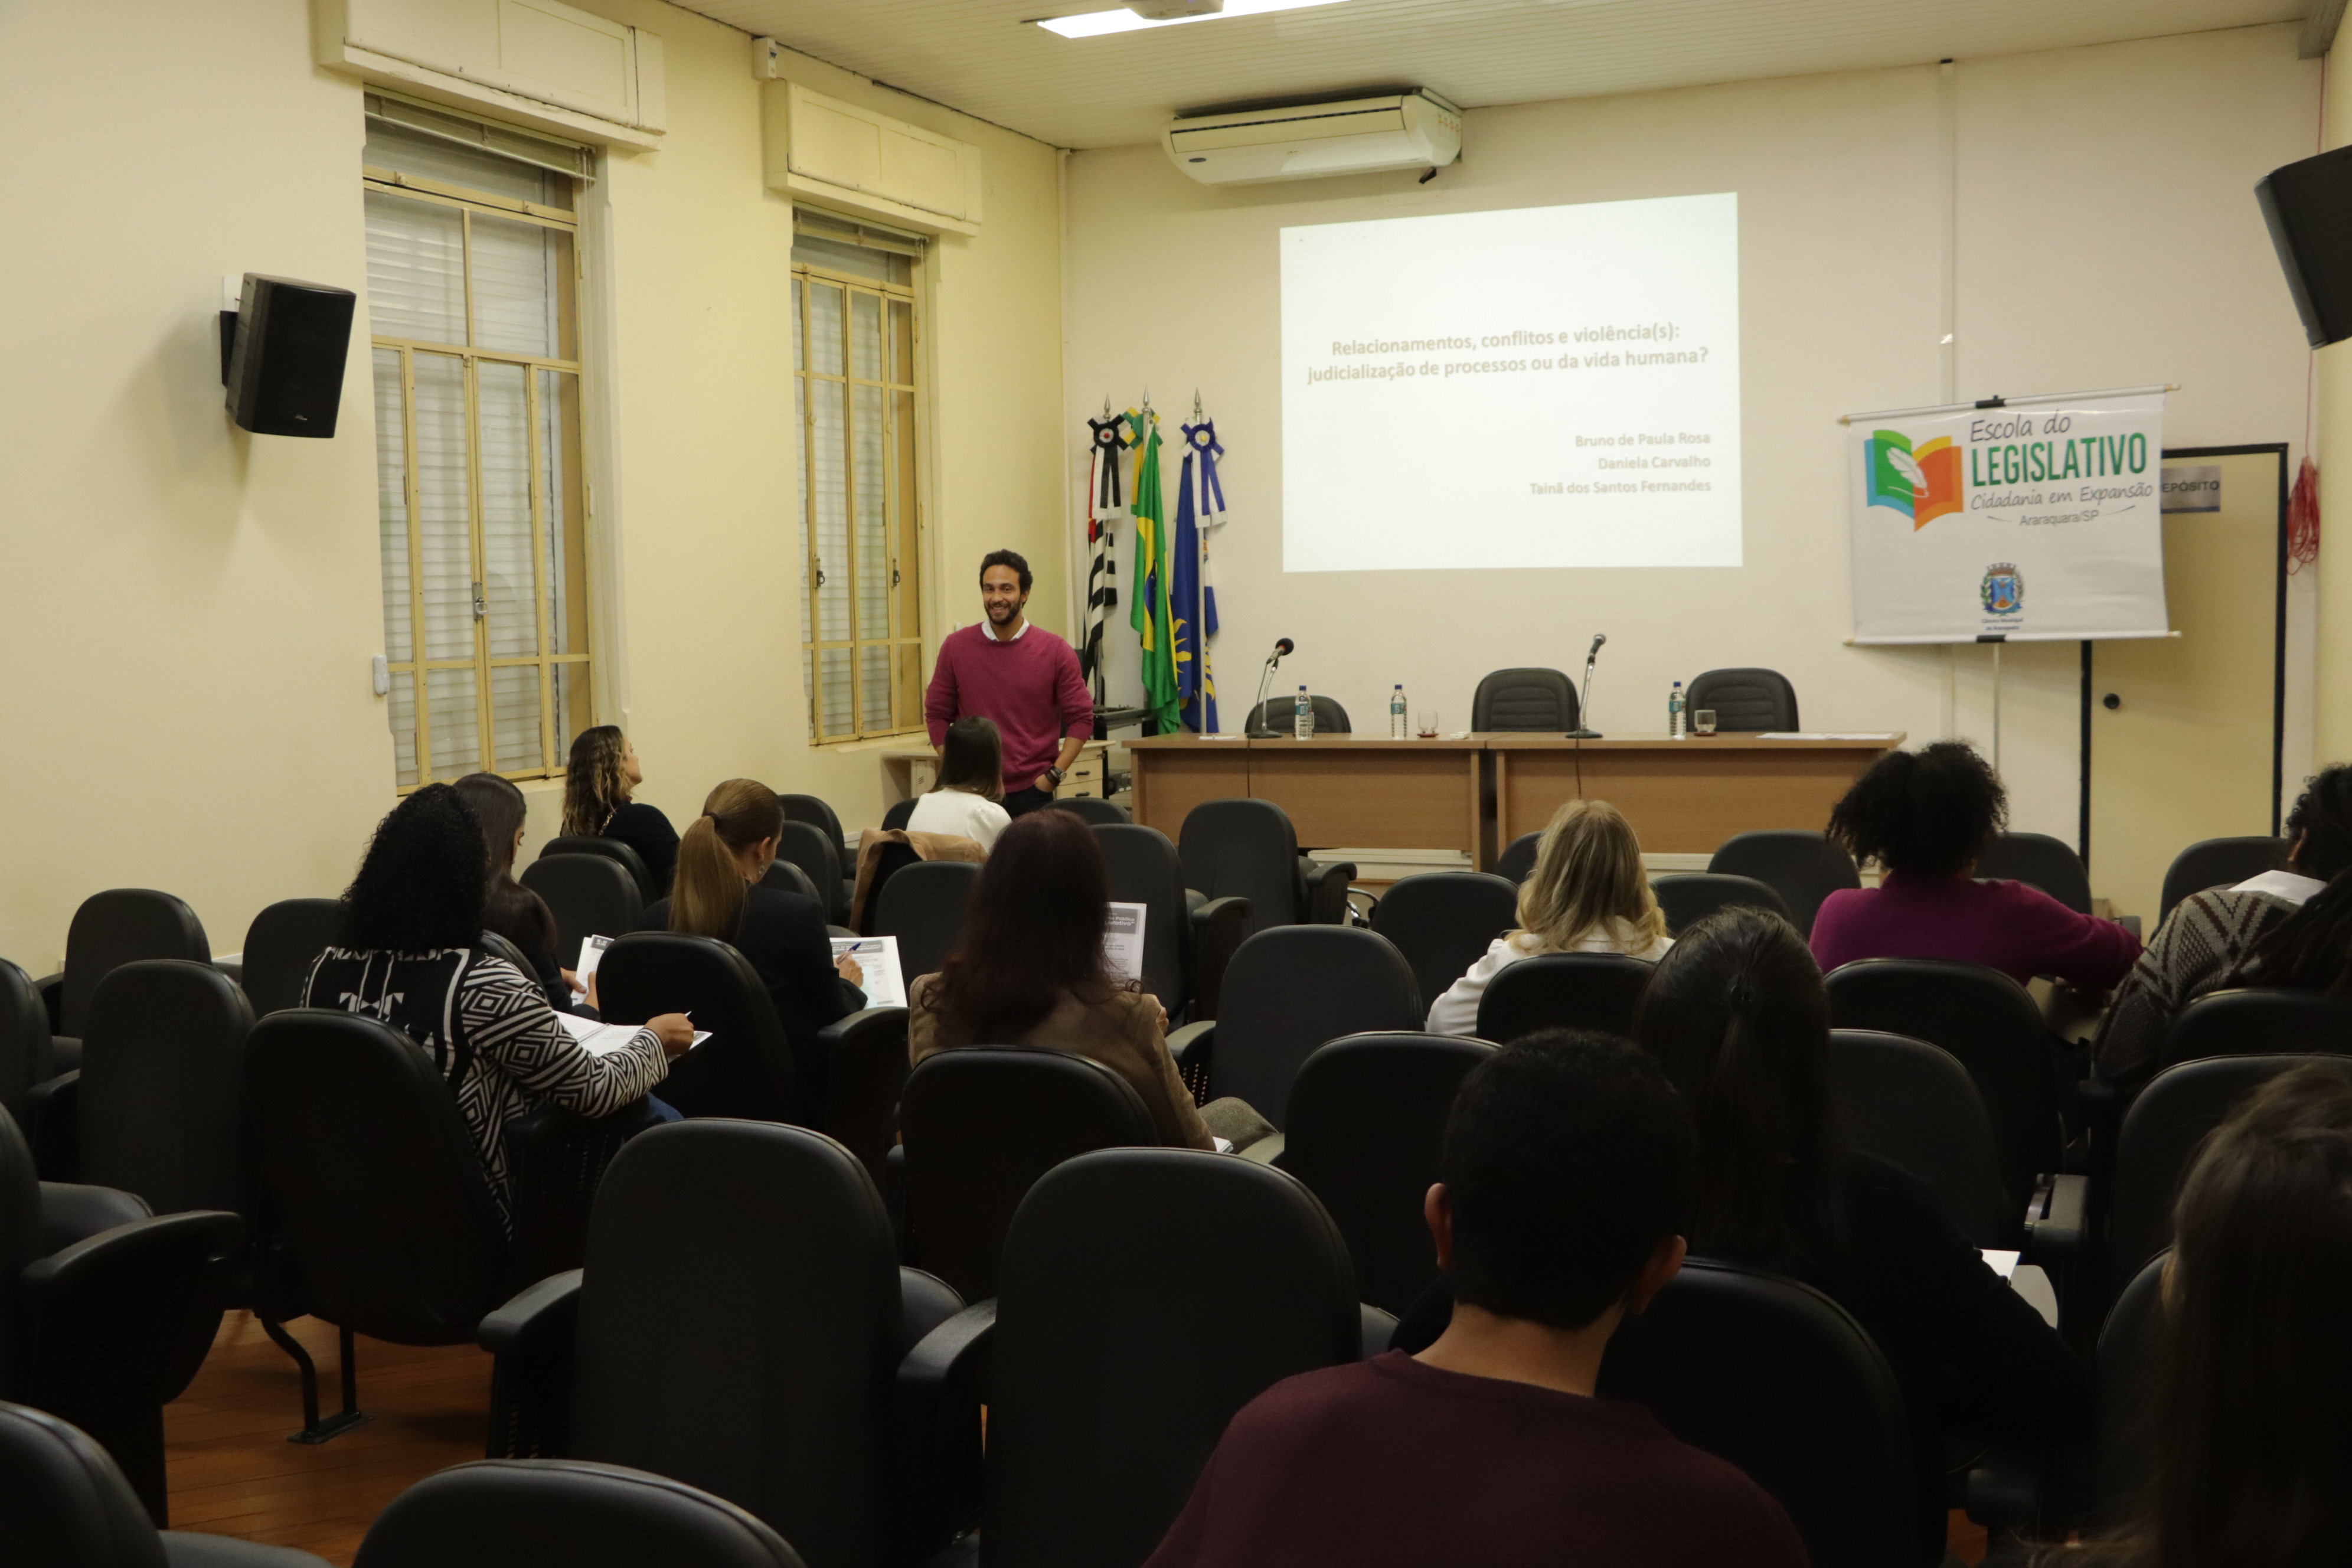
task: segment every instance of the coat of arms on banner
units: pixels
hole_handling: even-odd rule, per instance
[[[1915,447],[1911,438],[1897,431],[1882,429],[1874,431],[1864,448],[1866,506],[1885,506],[1911,519],[1915,531],[1937,517],[1960,511],[1963,508],[1959,448],[1948,437],[1938,437]]]
[[[2000,563],[1989,567],[1980,584],[1980,598],[1985,611],[1994,615],[2010,615],[2018,613],[2021,608],[2023,587],[2021,575],[2014,563]]]

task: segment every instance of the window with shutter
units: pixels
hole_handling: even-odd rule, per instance
[[[583,526],[576,197],[587,154],[539,138],[475,125],[369,95],[363,176],[379,472],[379,514],[386,642],[398,785],[404,789],[481,770],[525,779],[560,774],[571,734],[593,722]]]

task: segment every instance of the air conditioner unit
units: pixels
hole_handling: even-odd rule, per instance
[[[1163,132],[1163,144],[1180,171],[1206,184],[1245,184],[1444,166],[1458,158],[1461,143],[1461,110],[1432,93],[1419,89],[1408,93],[1192,117],[1174,121]]]

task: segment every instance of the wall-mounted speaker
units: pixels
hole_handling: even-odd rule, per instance
[[[356,299],[350,289],[249,273],[244,275],[239,310],[223,323],[225,336],[234,324],[234,339],[225,369],[227,407],[236,426],[254,433],[324,438],[334,436]]]
[[[2279,167],[2257,185],[2256,194],[2311,345],[2315,349],[2352,336],[2352,145]]]

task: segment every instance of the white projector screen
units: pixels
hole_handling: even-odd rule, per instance
[[[1606,566],[1739,566],[1742,557],[1737,195],[1714,195],[1286,227],[1280,234],[1285,570],[1291,572]]]

